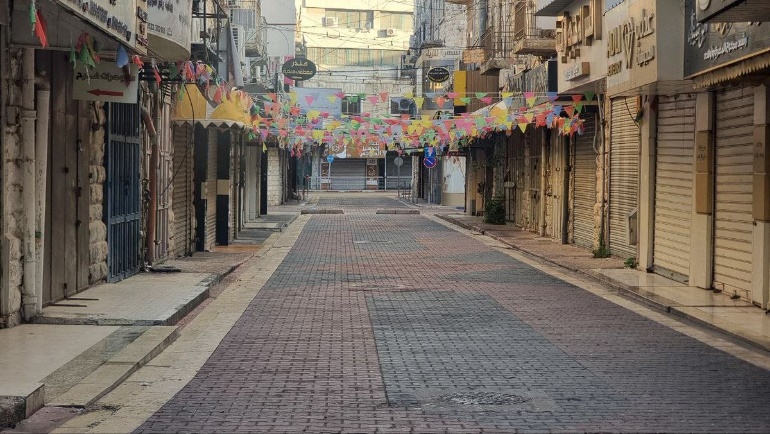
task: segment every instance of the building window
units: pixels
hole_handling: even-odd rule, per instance
[[[336,17],[338,22],[338,27],[363,29],[364,28],[371,28],[372,26],[373,11],[338,10],[330,9],[326,9],[325,14],[326,17]]]
[[[392,28],[412,31],[413,27],[413,19],[411,14],[407,13],[401,13],[383,12],[378,14],[380,23],[379,28]]]
[[[360,98],[356,97],[347,96],[341,100],[341,110],[342,114],[347,115],[361,115],[361,103]]]

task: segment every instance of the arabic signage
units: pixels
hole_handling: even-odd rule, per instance
[[[687,0],[685,7],[686,18],[685,27],[685,35],[684,74],[689,77],[717,67],[733,63],[745,57],[767,51],[770,47],[770,26],[766,23],[698,23],[696,15],[695,4],[696,0]]]
[[[442,48],[430,48],[421,51],[421,57],[426,60],[433,60],[456,59],[461,56],[463,50],[458,49]]]
[[[282,67],[282,73],[288,78],[297,81],[309,80],[310,78],[314,77],[317,71],[316,65],[311,61],[305,58],[294,58],[285,62]]]
[[[122,69],[117,67],[114,62],[102,61],[95,68],[89,71],[79,68],[75,75],[73,83],[73,99],[80,100],[125,103],[133,104],[138,102],[138,66],[134,64],[128,64],[128,74]]]
[[[656,1],[626,1],[605,13],[606,34],[607,79],[608,93],[612,94],[658,81],[657,70],[658,64],[656,55],[657,43],[657,36]]]
[[[172,61],[188,59],[190,54],[190,38],[191,32],[190,28],[192,9],[192,0],[147,0],[148,22],[147,30],[149,45],[153,53]]]
[[[431,81],[435,83],[442,83],[448,80],[450,75],[450,70],[444,67],[435,67],[428,70],[427,74],[427,78]]]
[[[606,55],[604,43],[606,39],[603,31],[603,17],[601,7],[602,2],[598,0],[583,0],[572,2],[556,16],[556,45],[558,64],[558,87],[560,92],[567,92],[574,91],[582,86],[592,89],[596,88],[594,82],[604,78]]]
[[[141,54],[146,54],[148,45],[147,34],[147,22],[148,16],[146,6],[146,0],[53,0],[84,20],[91,23],[129,48]]]

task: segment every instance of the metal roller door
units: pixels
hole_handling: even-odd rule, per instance
[[[639,130],[636,123],[632,117],[636,110],[636,99],[632,97],[612,99],[612,108],[610,154],[610,183],[609,248],[611,254],[623,258],[636,257],[636,246],[630,244],[628,222],[628,215],[638,206]]]
[[[594,208],[596,201],[597,187],[596,174],[597,168],[596,159],[597,155],[594,150],[594,141],[596,130],[595,114],[588,114],[585,119],[583,135],[575,136],[574,165],[574,174],[573,235],[574,243],[583,248],[594,249]]]
[[[661,96],[658,101],[657,146],[655,185],[654,247],[653,262],[655,272],[680,281],[687,281],[689,274],[693,186],[693,160],[695,121],[695,95],[680,95],[675,97]]]
[[[171,257],[183,256],[191,252],[191,240],[194,236],[192,221],[194,217],[192,211],[194,193],[192,177],[193,167],[192,144],[193,127],[189,125],[179,125],[174,128],[174,149],[172,157],[174,172],[172,192],[173,228],[171,242],[172,248],[170,252]]]
[[[753,164],[753,92],[751,88],[744,88],[716,95],[716,112],[715,181],[716,185],[714,219],[714,259],[713,286],[732,294],[737,291],[740,296],[750,297],[752,265],[752,243],[753,225],[752,206]]]
[[[332,190],[365,190],[366,186],[365,182],[366,178],[366,159],[342,158],[338,158],[333,161],[330,168],[331,174]]]
[[[216,205],[217,199],[217,174],[218,152],[217,129],[210,128],[206,130],[209,140],[208,144],[207,183],[205,230],[205,242],[204,249],[209,250],[216,245],[216,237],[217,209]]]

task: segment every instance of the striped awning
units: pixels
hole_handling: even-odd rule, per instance
[[[764,52],[732,63],[724,66],[721,66],[692,77],[695,88],[705,88],[717,85],[770,67],[770,48]]]

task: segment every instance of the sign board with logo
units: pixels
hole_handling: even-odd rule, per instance
[[[147,0],[148,22],[147,30],[150,49],[164,58],[172,61],[185,60],[190,57],[190,47],[192,0],[177,0],[173,1],[155,0]]]
[[[129,70],[128,76],[122,69],[117,67],[114,62],[102,61],[95,68],[86,73],[85,69],[80,68],[76,71],[73,83],[73,99],[81,100],[137,104],[138,98],[138,66],[134,64],[128,64]]]
[[[701,23],[697,22],[696,4],[699,0],[687,0],[685,7],[686,18],[685,23],[684,75],[690,77],[714,68],[726,65],[756,54],[770,50],[770,33],[766,27],[767,23]]]
[[[428,70],[427,75],[429,80],[435,83],[442,83],[448,80],[450,76],[450,72],[448,68],[442,67],[435,67]]]
[[[288,78],[297,81],[301,81],[308,80],[315,76],[317,69],[315,64],[311,61],[305,58],[296,58],[286,61],[282,66],[282,73]]]
[[[557,17],[556,26],[556,44],[558,63],[558,88],[559,92],[590,90],[596,90],[596,81],[603,79],[606,66],[606,55],[601,6],[602,2],[598,0],[581,0],[570,3]]]
[[[112,36],[127,47],[141,54],[146,54],[148,45],[147,34],[147,24],[148,16],[145,0],[128,0],[124,1],[108,0],[92,0],[88,1],[76,0],[55,0],[53,1],[85,21],[91,23],[108,35]]]

